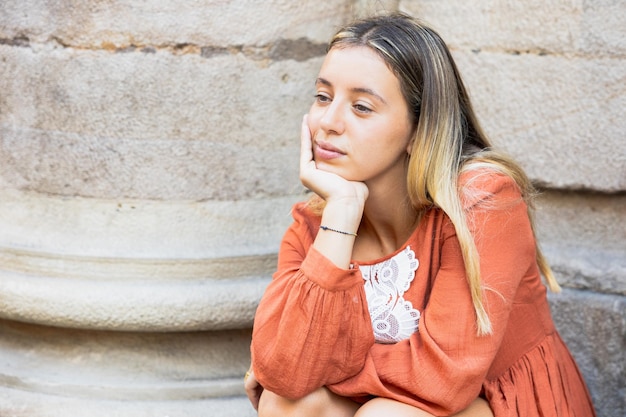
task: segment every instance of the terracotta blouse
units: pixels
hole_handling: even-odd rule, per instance
[[[300,203],[293,208],[294,222],[286,232],[280,248],[277,270],[261,301],[256,313],[251,350],[253,370],[262,387],[288,398],[299,398],[324,385],[337,394],[363,402],[373,397],[387,397],[410,404],[440,416],[450,415],[463,409],[479,395],[487,399],[496,417],[514,416],[533,417],[586,417],[595,415],[588,392],[577,366],[554,327],[536,261],[535,242],[525,205],[513,180],[501,174],[479,172],[462,177],[464,204],[479,253],[485,302],[494,333],[477,337],[476,318],[465,273],[462,255],[453,225],[440,209],[428,211],[405,245],[385,258],[355,263],[350,270],[340,269],[311,246],[320,226],[320,219]],[[368,279],[363,273],[408,249],[412,252],[415,260],[414,276],[403,289],[402,300],[409,304],[418,329],[399,341],[375,339],[365,288]]]

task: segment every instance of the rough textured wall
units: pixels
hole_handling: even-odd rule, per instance
[[[618,1],[589,2],[543,1],[518,2],[468,1],[304,1],[201,0],[189,2],[6,0],[0,2],[0,414],[11,416],[234,416],[255,415],[242,394],[241,377],[248,365],[249,330],[257,301],[272,271],[279,240],[289,221],[289,206],[302,195],[297,170],[299,120],[310,104],[313,81],[329,36],[337,26],[356,15],[383,9],[399,9],[424,18],[438,29],[451,46],[486,129],[496,143],[514,155],[546,190],[539,204],[538,225],[547,252],[566,290],[552,299],[556,321],[581,366],[601,417],[624,415],[624,359],[626,284],[626,196],[625,95],[626,5]]]

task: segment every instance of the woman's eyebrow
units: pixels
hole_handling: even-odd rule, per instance
[[[373,96],[383,103],[387,104],[386,100],[372,89],[363,87],[355,87],[350,89],[350,91],[358,93],[362,93]],[[321,84],[329,87],[333,86],[331,82],[319,76],[316,80],[316,85]]]

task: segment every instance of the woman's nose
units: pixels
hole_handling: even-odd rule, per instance
[[[327,133],[332,133],[339,134],[343,133],[345,127],[344,124],[344,118],[341,107],[336,100],[324,109],[324,112],[320,120],[320,127]]]

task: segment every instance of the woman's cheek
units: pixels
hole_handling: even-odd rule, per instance
[[[311,137],[314,138],[318,129],[319,129],[319,121],[315,116],[313,113],[309,113],[307,118],[307,122],[309,130],[311,133]]]

